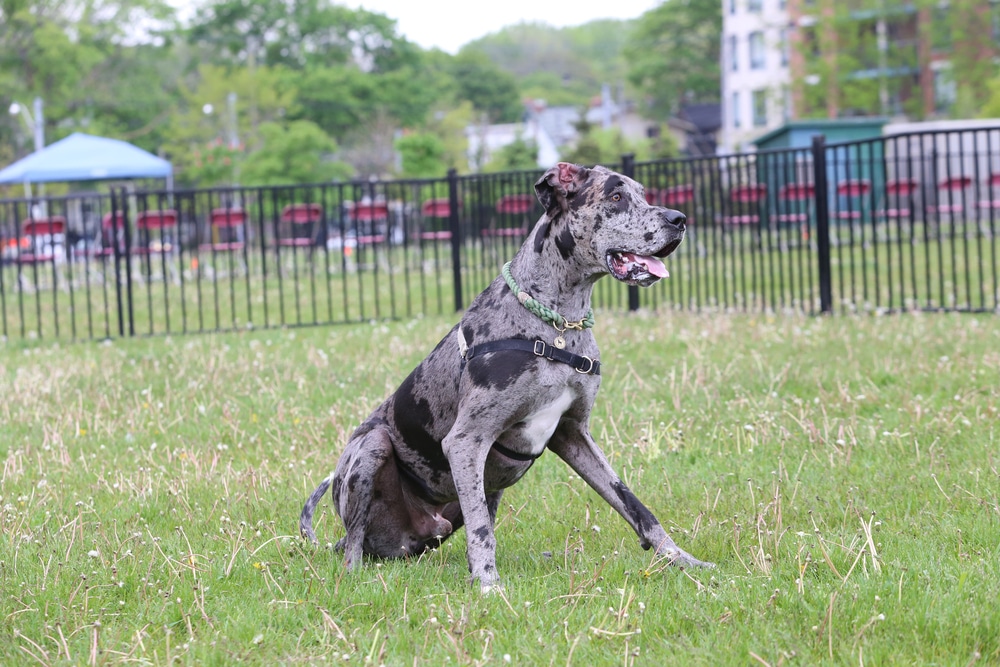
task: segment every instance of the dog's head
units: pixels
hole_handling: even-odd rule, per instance
[[[669,275],[661,260],[676,250],[684,237],[686,216],[678,211],[649,205],[645,198],[643,187],[633,179],[600,166],[589,168],[567,163],[560,163],[547,171],[535,184],[536,193],[547,214],[535,231],[534,243],[536,252],[544,252],[547,244],[552,242],[565,260],[574,256],[593,266],[595,271],[609,274],[618,280],[634,285],[648,286]]]

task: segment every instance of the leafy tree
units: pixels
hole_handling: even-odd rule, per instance
[[[402,164],[401,175],[405,178],[434,178],[444,176],[447,171],[444,160],[445,147],[443,141],[433,134],[427,133],[412,133],[399,138],[396,142],[396,148],[400,155]]]
[[[469,100],[477,110],[485,112],[492,123],[503,123],[514,122],[520,119],[523,110],[514,77],[497,66],[482,52],[464,49],[455,58],[452,64],[451,73],[456,82],[457,88],[456,97],[461,100]]]
[[[260,133],[261,123],[278,122],[296,109],[296,92],[283,68],[231,69],[213,65],[203,65],[198,68],[194,87],[183,86],[178,90],[183,106],[172,117],[170,125],[170,141],[165,145],[180,182],[208,186],[231,181],[248,148],[252,150],[260,147],[264,140]],[[207,156],[218,152],[221,145],[233,150],[225,156],[235,163],[235,170],[205,169],[199,166],[207,163]]]
[[[495,151],[490,160],[485,166],[483,171],[496,173],[497,172],[537,169],[538,165],[538,148],[535,143],[519,134],[514,141]]]
[[[453,168],[460,172],[467,172],[469,167],[468,160],[469,141],[466,132],[468,127],[473,123],[475,112],[470,102],[463,101],[454,108],[447,109],[443,108],[433,113],[427,124],[427,130],[435,134],[442,142],[444,149],[443,159],[446,169]]]
[[[331,160],[329,156],[336,151],[338,145],[315,124],[309,121],[294,121],[286,125],[275,122],[263,123],[259,129],[262,143],[261,147],[246,158],[242,172],[242,182],[248,185],[280,185],[310,183],[349,178],[352,174],[350,167],[344,163]]]
[[[161,84],[162,76],[153,59],[143,57],[143,48],[130,46],[133,42],[152,43],[160,40],[160,52],[166,50],[160,33],[169,27],[174,10],[163,0],[98,0],[31,2],[24,0],[6,0],[0,3],[0,99],[16,99],[29,105],[36,95],[44,100],[46,138],[49,142],[73,131],[85,128],[135,129],[144,125],[156,114],[170,107],[169,101],[158,97],[169,94],[170,84]],[[113,77],[114,65],[122,58],[132,59],[135,72],[141,73],[150,92],[149,99],[161,102],[153,108],[136,103],[139,89],[117,88]],[[17,125],[0,123],[0,128],[13,132]],[[148,26],[144,29],[130,28],[136,25]]]
[[[657,140],[630,140],[625,137],[621,129],[616,127],[606,128],[598,128],[586,119],[585,108],[579,120],[575,124],[578,134],[577,142],[570,150],[562,155],[562,159],[580,164],[589,165],[600,164],[604,165],[619,164],[623,154],[633,154],[637,160],[648,160],[658,157],[676,156],[679,152],[674,140],[663,137]]]
[[[281,65],[293,68],[354,64],[365,71],[375,72],[391,70],[402,66],[417,51],[415,47],[397,34],[395,20],[381,14],[360,9],[356,10],[325,0],[214,0],[199,8],[189,33],[190,42],[204,49],[205,54],[219,62],[248,65]]]
[[[664,119],[675,113],[683,102],[712,102],[718,100],[721,86],[720,57],[721,53],[720,36],[722,29],[722,3],[717,0],[668,0],[642,15],[624,48],[625,57],[630,64],[627,78],[643,93],[647,103],[649,117]]]

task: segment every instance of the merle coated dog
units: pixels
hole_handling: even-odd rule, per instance
[[[612,170],[559,163],[540,178],[534,187],[545,212],[503,273],[473,301],[459,323],[352,435],[335,470],[312,494],[301,511],[300,532],[315,542],[312,521],[315,508],[331,485],[334,507],[346,527],[346,536],[337,543],[349,570],[361,566],[363,554],[386,558],[416,555],[438,545],[462,525],[466,525],[468,561],[472,579],[486,591],[499,583],[495,554],[494,520],[503,490],[517,482],[547,448],[560,457],[633,526],[643,548],[651,549],[678,566],[709,566],[678,547],[651,513],[621,481],[588,431],[590,414],[600,383],[600,360],[592,326],[591,296],[595,283],[606,274],[632,285],[648,286],[669,274],[661,260],[677,249],[685,234],[685,216],[677,211],[648,205],[641,184]]]

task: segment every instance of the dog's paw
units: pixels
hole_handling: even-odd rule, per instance
[[[709,569],[717,567],[714,563],[700,560],[682,550],[678,549],[675,551],[669,551],[663,554],[671,566],[683,568],[704,568]]]
[[[499,582],[494,582],[492,583],[480,584],[480,593],[485,596],[494,595],[503,595],[504,589],[503,585]]]

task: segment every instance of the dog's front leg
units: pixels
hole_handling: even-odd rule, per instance
[[[457,423],[443,442],[443,450],[449,461],[466,528],[468,562],[472,582],[478,581],[484,593],[499,585],[499,577],[496,569],[495,554],[496,546],[493,524],[493,518],[485,496],[484,473],[486,460],[493,441],[493,436],[469,431]]]
[[[549,443],[549,448],[567,463],[576,472],[631,525],[639,537],[642,548],[647,549],[654,547],[656,553],[668,559],[671,564],[686,567],[715,567],[712,563],[699,560],[676,545],[667,534],[658,520],[625,485],[611,467],[603,453],[590,434],[585,431],[574,433],[575,429],[564,430],[560,429]]]

